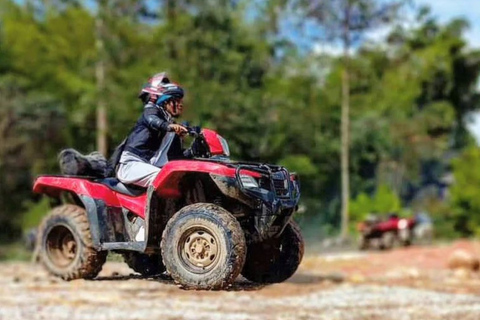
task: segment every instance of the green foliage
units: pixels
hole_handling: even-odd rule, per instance
[[[281,160],[280,164],[290,169],[290,171],[298,173],[300,176],[309,177],[314,176],[317,172],[317,168],[312,162],[310,158],[304,155],[299,155],[297,156],[289,156]]]
[[[429,213],[432,219],[435,229],[434,231],[437,238],[454,239],[463,236],[467,236],[469,235],[457,228],[456,217],[454,213],[454,208],[450,202],[431,197],[424,200],[419,206],[418,211],[425,211]]]
[[[31,252],[27,251],[25,247],[22,243],[18,242],[14,243],[13,243],[6,245],[2,244],[1,246],[0,244],[0,262],[3,261],[9,261],[13,260],[20,261],[29,261],[31,258]]]
[[[361,193],[351,202],[350,209],[351,218],[353,222],[363,221],[368,214],[386,214],[394,212],[399,213],[401,209],[401,201],[397,194],[386,185],[380,185],[375,194],[371,197],[365,193]]]
[[[451,190],[451,197],[453,208],[453,219],[455,223],[454,228],[460,233],[464,235],[473,235],[480,236],[480,199],[479,195],[480,181],[480,171],[475,169],[480,165],[480,150],[476,147],[470,147],[463,152],[459,158],[453,160],[453,170],[455,182]]]
[[[26,231],[30,229],[35,228],[39,225],[41,221],[47,214],[51,209],[50,203],[48,198],[42,198],[42,200],[38,202],[30,202],[25,204],[26,210],[22,218],[22,229]]]

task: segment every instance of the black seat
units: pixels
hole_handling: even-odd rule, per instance
[[[106,186],[110,189],[119,193],[130,196],[135,197],[139,196],[143,194],[147,191],[147,189],[142,187],[132,185],[128,185],[128,186],[120,182],[118,179],[114,178],[106,178],[104,179],[100,179],[96,181]]]

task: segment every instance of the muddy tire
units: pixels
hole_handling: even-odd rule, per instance
[[[164,265],[172,278],[185,289],[221,289],[229,287],[240,273],[245,261],[246,251],[245,237],[242,229],[236,218],[223,208],[213,204],[197,203],[185,207],[176,213],[169,221],[163,233],[161,246]]]
[[[402,229],[398,231],[398,239],[399,245],[406,247],[411,246],[412,242],[413,233],[412,230],[408,229]]]
[[[363,251],[367,250],[370,246],[370,241],[367,237],[362,234],[360,234],[357,241],[358,245],[358,249],[362,251]]]
[[[393,248],[395,241],[395,234],[392,232],[387,232],[383,233],[380,239],[380,249],[384,250],[388,250]]]
[[[40,261],[50,273],[66,280],[72,280],[82,278],[88,279],[96,277],[101,270],[107,255],[106,251],[96,251],[93,246],[87,215],[85,209],[75,205],[68,204],[54,208],[49,215],[44,218],[39,228],[37,243],[39,247],[37,248]]]
[[[242,273],[245,278],[253,282],[262,283],[266,284],[283,282],[289,278],[294,274],[302,260],[304,252],[304,240],[297,224],[292,220],[286,227],[284,231],[280,237],[259,243],[255,243],[248,247],[247,254],[247,258]]]
[[[160,254],[153,254],[149,255],[138,252],[126,252],[122,254],[122,255],[126,264],[132,269],[136,272],[146,277],[157,275],[161,274],[166,271],[165,267],[163,263],[162,258]]]

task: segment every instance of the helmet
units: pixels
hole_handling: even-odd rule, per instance
[[[160,87],[165,84],[171,83],[168,77],[166,72],[162,72],[157,74],[156,74],[148,80],[148,83],[144,85],[139,95],[139,98],[143,101],[148,101],[148,96],[149,98],[150,94],[161,95]]]
[[[160,93],[160,96],[156,102],[158,104],[160,104],[171,99],[180,100],[184,97],[184,90],[179,85],[172,83],[166,83],[168,84],[164,84],[160,85],[159,89]]]

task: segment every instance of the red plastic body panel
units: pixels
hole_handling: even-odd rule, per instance
[[[99,199],[105,202],[106,206],[119,207],[123,207],[133,212],[142,217],[144,217],[144,211],[146,200],[146,194],[136,197],[132,197],[118,193],[110,189],[106,186],[87,179],[56,176],[42,176],[37,178],[34,184],[33,191],[37,193],[41,193],[53,196],[58,196],[63,191],[71,191],[78,195],[88,196],[94,199]]]
[[[215,131],[208,129],[203,129],[202,132],[205,138],[210,149],[210,153],[213,155],[226,155],[226,153],[218,137],[218,135]]]
[[[398,230],[398,224],[400,220],[406,220],[407,222],[407,228],[411,229],[414,225],[416,221],[412,218],[408,219],[400,218],[393,218],[386,221],[380,222],[374,226],[375,229],[381,231],[381,232],[396,231]]]
[[[86,196],[104,201],[107,206],[119,207],[123,207],[144,218],[147,193],[137,197],[133,197],[118,193],[99,183],[79,177],[41,176],[34,183],[33,191],[37,193],[41,193],[56,197],[63,191],[71,191],[76,194]],[[235,177],[236,170],[220,163],[204,161],[186,160],[178,160],[167,163],[162,169],[153,183],[154,189],[160,197],[167,198],[176,198],[181,197],[180,182],[184,174],[191,172],[209,173],[222,176]],[[248,174],[256,177],[260,177],[259,173],[246,170],[242,170],[242,174]]]
[[[160,196],[165,198],[174,197],[181,197],[181,192],[179,188],[179,183],[182,176],[186,173],[191,172],[206,173],[230,177],[235,177],[236,169],[228,167],[220,163],[204,161],[186,160],[178,160],[169,162],[164,166],[156,178],[153,183],[154,188]],[[259,173],[246,170],[242,170],[242,174],[247,174],[256,177],[260,177]]]

